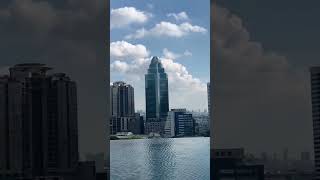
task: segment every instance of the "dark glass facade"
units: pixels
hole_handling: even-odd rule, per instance
[[[320,67],[312,67],[311,70],[311,83],[312,107],[313,127],[314,149],[315,163],[316,178],[314,179],[320,179]]]
[[[154,124],[149,124],[149,126],[161,126],[162,122],[166,121],[167,114],[169,110],[169,105],[168,82],[168,77],[158,57],[153,57],[149,67],[148,72],[145,76],[145,82],[146,104],[146,119],[147,123],[158,122]],[[155,128],[146,127],[147,132],[154,132],[154,129],[163,129],[163,127],[153,127]]]

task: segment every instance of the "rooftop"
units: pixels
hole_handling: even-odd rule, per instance
[[[158,57],[157,56],[153,56],[152,61],[151,59],[151,64],[160,63],[160,61]]]
[[[22,64],[17,64],[13,67],[41,67],[45,66],[45,64],[37,63],[20,63]]]
[[[35,71],[33,70],[40,71],[38,70],[43,71],[45,71],[43,72],[50,70],[52,70],[52,68],[48,67],[44,64],[38,63],[24,63],[20,64],[17,64],[14,66],[10,68],[10,72],[11,70],[24,71]]]
[[[131,85],[126,83],[122,81],[115,81],[117,82],[113,82],[111,86],[124,86],[131,87]]]

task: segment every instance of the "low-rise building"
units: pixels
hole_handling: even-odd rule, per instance
[[[216,180],[230,179],[239,180],[264,180],[264,166],[255,164],[246,163],[244,159],[244,149],[238,148],[240,149],[214,149],[212,153],[211,159],[212,163],[210,169],[211,167],[212,178]]]

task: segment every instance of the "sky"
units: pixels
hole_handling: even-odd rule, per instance
[[[312,124],[309,67],[313,65],[319,65],[320,54],[318,50],[320,24],[316,23],[320,13],[317,8],[320,4],[319,1],[312,0],[304,2],[293,0],[278,1],[274,0],[264,1],[244,1],[218,0],[214,15],[217,28],[213,29],[213,34],[217,47],[215,56],[216,64],[214,97],[215,103],[214,121],[215,147],[244,147],[247,152],[253,153],[258,156],[263,152],[271,153],[276,152],[281,157],[284,149],[288,147],[291,158],[298,158],[302,151],[313,152]]]
[[[159,56],[168,75],[169,87],[169,108],[186,108],[189,110],[203,110],[207,109],[207,91],[206,85],[210,80],[210,11],[209,0],[204,0],[200,2],[195,1],[191,1],[187,3],[181,1],[163,0],[159,1],[143,0],[133,0],[129,1],[121,0],[112,0],[110,9],[110,40],[110,54],[111,82],[118,81],[124,81],[133,86],[135,90],[135,104],[136,110],[145,110],[145,82],[144,78],[152,56]]]

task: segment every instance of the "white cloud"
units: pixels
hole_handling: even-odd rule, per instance
[[[110,68],[112,68],[110,69],[121,73],[125,73],[129,70],[129,66],[126,62],[122,62],[122,61],[117,60],[112,63]]]
[[[184,53],[184,56],[192,56],[192,53],[188,50],[187,49]]]
[[[207,31],[204,27],[193,25],[187,22],[183,23],[179,25],[173,23],[162,21],[149,30],[144,29],[144,28],[138,30],[133,34],[128,35],[124,38],[129,39],[139,39],[147,36],[160,37],[166,36],[171,37],[179,38],[187,35],[191,33],[206,33]]]
[[[151,16],[151,14],[135,9],[137,8],[131,7],[121,7],[123,8],[113,9],[111,10],[111,14],[110,25],[111,29],[114,28],[119,28],[127,26],[131,24],[137,23],[140,24],[147,22],[148,20]]]
[[[165,58],[174,59],[176,59],[180,57],[182,55],[178,54],[177,54],[168,50],[169,49],[165,48],[163,50],[163,54]]]
[[[164,48],[163,51],[164,58],[170,59],[174,59],[172,60],[180,58],[184,56],[192,56],[192,53],[188,50],[187,50],[182,54],[175,53],[170,51],[166,48]]]
[[[163,66],[168,74],[169,80],[170,90],[171,88],[173,93],[183,94],[196,93],[201,93],[206,92],[206,84],[200,81],[202,80],[199,79],[194,77],[190,74],[185,66],[180,63],[174,61],[174,59],[170,59],[162,57],[163,58],[160,58],[163,65]]]
[[[115,42],[111,42],[110,45],[110,54],[111,58],[119,60],[119,59],[121,60],[130,58],[131,59],[140,59],[149,56],[149,52],[145,46],[140,44],[133,45],[125,41],[117,41]]]
[[[169,13],[168,12],[167,17],[171,17],[175,18],[176,22],[177,21],[189,20],[189,18],[186,12],[182,11],[184,12],[177,13],[179,14],[173,13]]]

